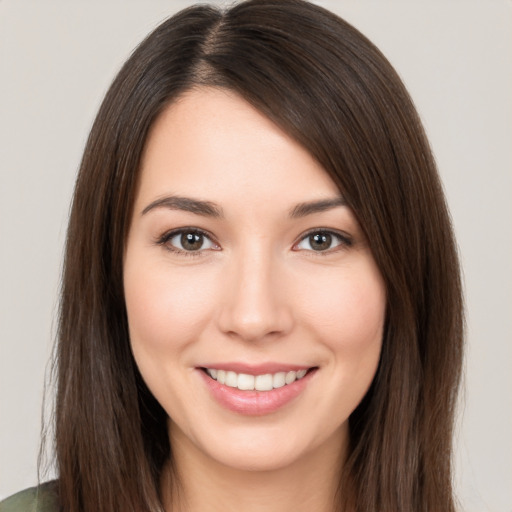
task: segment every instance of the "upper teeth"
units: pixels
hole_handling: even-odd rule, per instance
[[[307,372],[305,369],[297,371],[280,372],[273,374],[265,374],[257,376],[229,371],[206,368],[208,375],[222,384],[242,390],[248,390],[267,391],[284,386],[304,377]]]

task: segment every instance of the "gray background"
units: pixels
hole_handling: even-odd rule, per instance
[[[423,119],[435,153],[450,204],[464,266],[468,322],[468,341],[464,395],[461,402],[457,432],[456,485],[465,512],[512,512],[512,371],[512,196],[512,43],[512,2],[508,0],[425,1],[333,0],[318,2],[339,13],[373,40],[385,53],[406,82]],[[72,186],[86,138],[97,108],[113,76],[132,49],[163,18],[192,2],[186,1],[134,0],[114,1],[0,0],[0,498],[35,483],[44,376],[54,334],[61,258]]]

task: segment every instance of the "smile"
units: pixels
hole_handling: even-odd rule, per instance
[[[308,370],[304,369],[298,371],[278,372],[273,374],[269,373],[258,375],[253,375],[211,368],[204,369],[208,375],[219,383],[234,388],[245,391],[269,391],[289,385],[303,378],[306,374]]]
[[[303,368],[297,367],[293,370],[277,364],[266,364],[259,367],[248,367],[242,364],[225,364],[223,368],[203,367],[197,367],[198,373],[209,391],[212,398],[222,407],[239,414],[257,416],[273,413],[299,398],[305,391],[309,384],[318,372],[318,367]]]

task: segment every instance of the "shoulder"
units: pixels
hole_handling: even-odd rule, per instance
[[[20,492],[0,502],[0,512],[59,512],[59,507],[57,493],[57,483],[52,481]]]

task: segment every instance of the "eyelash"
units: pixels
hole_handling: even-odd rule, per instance
[[[197,257],[202,256],[205,251],[210,249],[201,249],[194,251],[187,251],[171,245],[169,243],[175,236],[186,234],[199,235],[210,241],[214,245],[218,245],[210,234],[198,228],[179,228],[165,233],[156,240],[156,244],[163,247],[170,252],[188,257]],[[333,248],[328,249],[324,251],[319,251],[304,249],[313,256],[326,256],[334,252],[351,247],[354,239],[345,233],[325,228],[314,228],[301,235],[298,241],[293,244],[292,250],[298,251],[302,249],[293,249],[313,235],[328,235],[340,242]]]
[[[351,236],[343,232],[325,228],[314,228],[301,235],[300,239],[292,246],[295,247],[302,242],[306,240],[313,235],[328,235],[340,242],[335,247],[323,251],[305,250],[312,256],[321,256],[319,257],[327,256],[335,252],[352,247],[353,245],[353,240]]]
[[[156,241],[157,245],[163,246],[167,250],[173,253],[189,257],[198,257],[203,255],[203,252],[208,249],[202,249],[195,251],[187,251],[168,244],[175,236],[186,234],[199,235],[211,241],[212,244],[217,245],[212,236],[208,233],[198,228],[180,228],[178,229],[172,230],[165,233]]]

